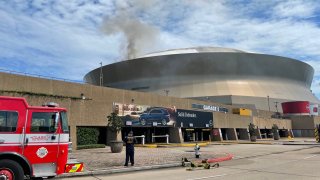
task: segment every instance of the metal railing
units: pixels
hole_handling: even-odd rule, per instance
[[[154,143],[155,142],[155,138],[161,137],[165,137],[166,139],[166,144],[169,144],[169,135],[168,134],[164,135],[153,135],[153,132],[152,135],[152,143]]]
[[[145,145],[145,136],[143,135],[139,136],[133,136],[136,138],[142,138],[141,143],[143,145]]]

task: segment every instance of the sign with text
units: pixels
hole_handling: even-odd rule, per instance
[[[192,104],[192,108],[197,109],[205,110],[209,111],[222,112],[226,112],[224,113],[228,112],[228,109],[223,107],[216,106],[210,105],[196,104]]]
[[[213,116],[211,112],[198,111],[181,109],[177,109],[173,106],[174,107],[155,107],[143,105],[113,103],[113,108],[115,113],[116,113],[121,117],[123,121],[125,126],[131,126],[160,127],[168,126],[175,127],[183,127],[188,128],[186,127],[201,128],[211,128],[213,125]]]
[[[189,110],[181,109],[177,109],[176,118],[176,125],[178,126],[183,124],[187,124],[190,127],[198,128],[209,127],[209,128],[213,126],[213,116],[211,112],[206,112]],[[184,126],[179,126],[182,127]]]
[[[175,125],[175,117],[176,111],[175,107],[168,108],[166,107],[154,107],[145,105],[129,104],[125,104],[113,102],[113,109],[116,114],[121,117],[123,121],[126,126],[145,126],[149,127],[156,126],[171,126],[171,127]]]

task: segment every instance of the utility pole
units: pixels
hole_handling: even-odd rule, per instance
[[[100,69],[100,86],[104,85],[103,84],[103,77],[102,66],[102,62],[100,62],[100,66],[101,64]]]
[[[268,104],[269,111],[270,113],[270,108],[269,95],[267,96]]]

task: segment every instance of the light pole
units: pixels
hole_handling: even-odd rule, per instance
[[[103,79],[102,66],[102,62],[100,62],[100,66],[101,64],[100,69],[100,86],[104,85],[103,84]]]
[[[269,95],[267,97],[268,103],[269,113],[270,111],[270,106],[269,99]]]

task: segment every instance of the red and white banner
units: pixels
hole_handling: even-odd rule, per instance
[[[318,110],[318,104],[311,104],[310,102],[306,101],[295,101],[293,102],[286,102],[282,103],[282,107],[283,111],[284,114],[297,115],[319,115]]]

